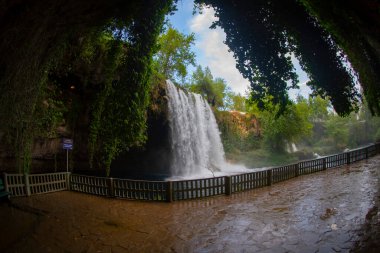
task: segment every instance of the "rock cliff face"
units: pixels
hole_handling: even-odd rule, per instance
[[[246,151],[251,150],[256,148],[257,139],[261,138],[261,130],[260,123],[256,116],[251,114],[235,111],[215,111],[215,114],[221,134],[222,140],[227,158],[229,155],[229,153],[237,151]]]
[[[69,136],[70,134],[64,127],[58,130],[57,137],[53,138],[39,138],[35,139],[33,144],[32,151],[32,169],[30,173],[55,172],[58,171],[66,171],[66,154],[62,147],[61,143],[63,137]],[[12,147],[8,143],[4,134],[0,134],[0,172],[4,172],[13,173],[18,172],[16,167],[16,160],[12,151]]]
[[[230,119],[230,120],[236,128],[239,133],[244,137],[246,137],[251,134],[258,136],[260,136],[261,135],[261,131],[259,122],[255,115],[248,114],[243,112],[235,111],[229,111],[228,115]]]

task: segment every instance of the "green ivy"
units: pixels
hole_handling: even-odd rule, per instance
[[[162,28],[165,15],[173,10],[173,0],[125,1],[111,0],[98,2],[95,6],[82,0],[61,4],[53,3],[47,7],[38,1],[29,3],[28,7],[16,14],[11,11],[17,4],[8,3],[4,12],[9,19],[5,18],[1,25],[0,35],[8,40],[0,41],[0,119],[1,123],[0,130],[13,148],[13,153],[17,159],[20,172],[30,172],[33,142],[36,137],[51,137],[56,135],[55,129],[64,120],[72,129],[81,112],[86,112],[87,102],[76,98],[71,101],[61,100],[54,92],[67,92],[64,87],[51,83],[58,77],[66,77],[70,74],[80,76],[80,84],[92,91],[88,142],[90,163],[97,157],[109,176],[112,161],[121,152],[146,141],[146,110],[149,99],[151,64],[153,51],[157,48],[156,43],[157,37]],[[104,77],[101,82],[94,81],[98,69]]]
[[[118,73],[119,79],[114,79],[112,74],[107,77],[104,88],[99,94],[94,105],[90,130],[89,150],[90,152],[90,164],[93,165],[94,155],[101,158],[100,163],[104,168],[107,176],[110,176],[110,169],[112,162],[121,152],[125,151],[134,146],[142,145],[146,140],[146,115],[149,102],[150,82],[149,84],[152,65],[152,58],[156,45],[156,41],[164,22],[164,17],[172,8],[171,1],[150,1],[149,8],[142,8],[136,15],[133,24],[124,24],[119,31],[123,29],[128,36],[124,41],[123,47],[117,47],[116,41],[110,59],[114,65],[109,66],[107,73]]]

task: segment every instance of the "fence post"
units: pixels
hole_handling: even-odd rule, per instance
[[[323,170],[326,170],[327,169],[326,162],[326,158],[323,158]]]
[[[113,178],[111,177],[112,178],[107,178],[108,189],[109,193],[108,192],[109,197],[113,197],[115,196],[114,189]]]
[[[71,189],[70,185],[71,181],[70,183],[71,172],[67,172],[66,175],[66,188],[69,192]]]
[[[9,187],[8,182],[7,173],[3,173],[4,183],[5,191],[8,192],[9,192]]]
[[[272,169],[268,169],[270,170],[267,170],[267,186],[271,186],[272,184],[272,173],[273,175],[272,171],[273,173]]]
[[[25,185],[26,195],[29,196],[31,195],[30,185],[29,180],[29,176],[28,174],[24,174]]]
[[[172,202],[173,200],[173,186],[172,181],[168,181],[167,183],[166,196],[167,194],[166,198],[167,202]]]
[[[346,164],[349,165],[350,163],[350,152],[347,152],[346,155]]]
[[[296,164],[295,165],[295,177],[298,177],[300,173],[299,172],[299,163],[298,163]]]
[[[227,195],[231,195],[232,191],[232,187],[231,176],[227,176],[223,177],[225,178],[225,194]]]

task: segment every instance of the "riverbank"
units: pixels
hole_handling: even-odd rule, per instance
[[[13,199],[10,206],[2,202],[0,206],[1,227],[0,252],[7,252],[287,252],[347,252],[351,250],[358,252],[366,252],[378,244],[379,233],[374,233],[379,227],[378,199],[379,197],[380,155],[370,159],[347,166],[332,169],[278,183],[272,186],[227,196],[221,196],[199,200],[164,203],[133,201],[105,198],[72,192],[63,192]]]

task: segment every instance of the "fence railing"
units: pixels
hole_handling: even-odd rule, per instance
[[[167,193],[171,192],[169,184],[171,182],[159,181],[145,181],[139,180],[117,179],[113,179],[111,178],[109,183],[111,190],[110,190],[112,198],[113,197],[140,200],[170,201],[171,201],[170,197]]]
[[[212,196],[221,195],[226,193],[225,188],[225,177],[214,177],[216,178],[211,178],[192,180],[172,181],[172,200],[181,200],[199,198]]]
[[[269,169],[267,170],[254,172],[230,176],[231,180],[231,193],[239,192],[266,186],[268,185],[268,179],[272,177],[269,176],[271,170]]]
[[[110,188],[108,184],[108,179],[104,177],[99,177],[80,175],[79,175],[74,174],[70,176],[70,190],[75,191],[91,194],[103,196],[110,196]]]
[[[229,195],[234,193],[267,186],[293,178],[304,175],[352,163],[366,159],[380,153],[380,142],[376,144],[342,153],[311,160],[301,161],[297,163],[279,167],[266,169],[249,173],[220,177],[189,180],[169,181],[153,181],[135,180],[112,178],[87,176],[68,173],[57,173],[25,175],[21,174],[10,174],[4,173],[5,190],[11,192],[11,196],[27,196],[64,190],[71,190],[96,195],[138,200],[167,201],[167,202],[207,197],[219,195]]]
[[[298,164],[292,164],[290,165],[284,166],[272,169],[272,181],[273,183],[277,183],[283,181],[288,180],[295,177],[299,175]]]
[[[5,190],[11,193],[11,196],[28,196],[38,194],[54,192],[58,191],[67,190],[69,183],[69,173],[64,172],[62,173],[34,174],[30,175],[26,174],[10,174],[4,173]]]
[[[323,158],[319,158],[319,159],[304,161],[299,162],[298,164],[299,170],[299,174],[297,175],[304,175],[314,173],[326,169],[325,163],[325,159]]]

